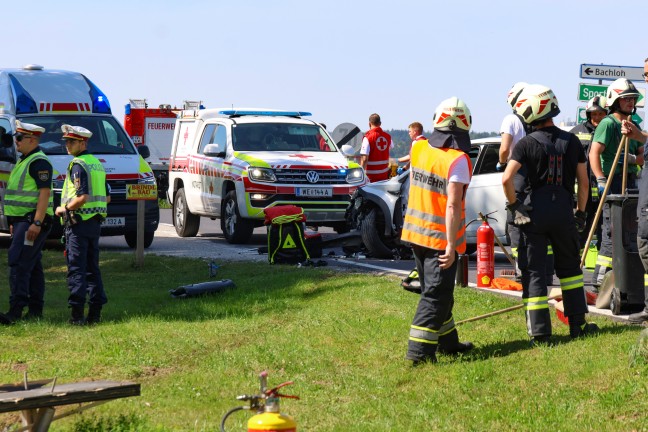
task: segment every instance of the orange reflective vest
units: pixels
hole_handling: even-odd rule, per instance
[[[473,171],[469,156],[461,151],[447,148],[439,149],[430,146],[427,140],[416,141],[412,148],[409,201],[401,237],[403,241],[437,250],[444,250],[447,246],[446,223],[446,209],[448,198],[448,189],[450,169],[457,160],[463,157],[467,159],[470,171]],[[465,232],[465,205],[462,198],[461,215],[461,221],[456,240],[456,251],[464,254],[466,249]]]
[[[365,135],[369,143],[370,149],[368,157],[366,174],[371,182],[389,179],[389,159],[390,147],[392,140],[391,136],[387,133],[383,131],[380,127],[375,127],[377,128],[370,129]]]

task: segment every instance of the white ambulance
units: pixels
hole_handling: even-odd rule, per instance
[[[40,147],[48,156],[54,167],[54,204],[58,206],[62,186],[71,157],[67,152],[62,137],[61,125],[66,124],[85,127],[93,133],[88,143],[88,150],[98,158],[104,166],[111,191],[111,200],[108,206],[108,215],[102,226],[102,235],[124,235],[129,247],[135,247],[137,236],[137,201],[126,199],[127,184],[156,184],[151,169],[142,156],[147,157],[147,148],[139,148],[139,153],[122,127],[112,115],[108,99],[90,80],[80,73],[60,70],[45,70],[42,66],[28,65],[21,69],[0,69],[0,126],[11,135],[15,130],[15,119],[38,125],[46,129],[40,140]],[[0,231],[8,232],[7,220],[4,214],[3,199],[9,174],[18,157],[14,145],[0,147]],[[159,221],[159,209],[157,201],[146,201],[145,228],[145,247],[151,246]],[[62,230],[57,217],[50,237],[60,236]],[[8,143],[5,136],[2,143]]]
[[[303,119],[311,113],[261,109],[201,109],[181,111],[176,123],[170,162],[168,200],[173,204],[173,222],[177,233],[182,237],[195,236],[198,230],[201,216],[220,219],[223,233],[229,243],[247,243],[254,229],[263,223],[265,208],[290,204],[302,207],[310,226],[330,226],[341,232],[346,230],[345,213],[352,193],[366,182],[364,171],[357,162],[348,162],[323,127],[314,121]]]

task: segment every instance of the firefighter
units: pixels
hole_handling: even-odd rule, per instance
[[[636,111],[636,102],[640,94],[632,82],[624,78],[616,79],[608,88],[606,105],[611,113],[601,121],[595,130],[589,154],[589,160],[592,173],[596,178],[599,194],[605,189],[607,182],[612,182],[607,193],[612,194],[621,194],[624,158],[619,158],[612,180],[609,176],[621,138],[621,122]],[[593,291],[597,292],[605,274],[612,269],[611,208],[606,202],[603,207],[602,218],[601,246],[598,254],[595,268],[592,278]],[[628,188],[636,188],[639,166],[643,164],[643,143],[630,138],[628,142],[629,153],[627,158],[628,162],[626,183]]]
[[[51,222],[53,214],[52,174],[53,168],[49,160],[39,147],[39,139],[45,128],[16,120],[16,130],[14,137],[16,148],[22,155],[10,174],[7,186],[4,203],[4,212],[8,219],[12,236],[8,254],[10,298],[10,308],[6,314],[0,314],[0,324],[9,325],[22,318],[24,308],[29,307],[26,317],[38,319],[42,317],[43,312],[45,285],[44,273],[41,261],[43,247],[51,228]]]
[[[406,359],[417,365],[423,362],[437,362],[436,353],[456,354],[473,349],[473,344],[469,342],[460,343],[453,319],[454,289],[458,253],[466,253],[464,203],[465,193],[471,178],[471,161],[467,154],[470,149],[469,129],[472,121],[469,109],[462,100],[453,97],[442,102],[436,109],[433,120],[434,128],[429,140],[416,141],[411,150],[410,189],[408,206],[402,232],[402,240],[412,244],[422,292],[410,330]]]
[[[644,301],[645,305],[644,309],[640,312],[629,315],[629,322],[635,324],[641,324],[648,321],[648,175],[646,175],[646,162],[644,159],[644,170],[640,180],[639,191],[639,197],[637,207],[638,224],[637,243],[639,254],[645,271],[644,278],[644,293],[645,297]],[[642,130],[630,121],[624,120],[622,123],[622,133],[645,145],[648,141],[648,132]],[[648,84],[648,57],[644,62],[644,79]]]
[[[542,85],[530,85],[523,91],[515,110],[534,131],[519,141],[513,152],[502,179],[504,190],[508,203],[507,208],[512,215],[514,223],[521,228],[521,236],[526,250],[526,254],[520,254],[520,268],[522,273],[523,299],[528,333],[533,344],[548,343],[552,333],[545,273],[548,240],[552,243],[555,259],[555,270],[560,282],[566,315],[569,321],[571,338],[575,338],[596,332],[599,328],[593,323],[586,323],[585,315],[588,311],[585,299],[583,277],[579,255],[579,233],[585,228],[587,193],[587,183],[586,158],[579,140],[572,134],[561,130],[554,125],[553,119],[560,111],[557,100],[552,90]],[[514,186],[514,177],[522,166],[527,166],[526,176],[531,191],[523,203],[517,199]],[[575,180],[578,179],[578,200],[576,213],[574,213],[573,193]]]
[[[106,217],[109,198],[106,187],[106,175],[101,162],[87,151],[87,143],[92,134],[89,130],[79,126],[64,125],[61,127],[67,151],[74,157],[68,167],[61,198],[61,204],[56,210],[56,215],[65,219],[66,253],[68,268],[68,287],[70,292],[68,303],[71,308],[70,325],[99,324],[102,306],[107,302],[99,266],[99,240],[102,220]],[[89,306],[88,316],[84,318],[84,309],[87,294]]]
[[[370,182],[385,180],[389,179],[389,152],[394,146],[391,136],[382,130],[381,125],[381,119],[379,115],[374,113],[369,116],[369,126],[370,130],[366,133],[363,139],[360,152],[360,164],[365,171]]]
[[[587,158],[590,148],[593,134],[596,128],[601,121],[608,113],[606,106],[606,97],[597,95],[588,101],[586,108],[586,121],[574,127],[570,132],[576,135],[581,142]],[[587,165],[588,176],[590,180],[588,194],[587,209],[586,209],[588,216],[585,230],[581,234],[581,249],[589,246],[584,244],[586,241],[591,228],[598,204],[598,188],[596,182],[596,178],[592,175],[589,161]],[[601,226],[601,218],[599,221],[596,232],[597,234],[597,248],[600,248]]]

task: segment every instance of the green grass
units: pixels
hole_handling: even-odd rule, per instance
[[[541,431],[648,431],[647,358],[637,346],[640,329],[596,317],[603,333],[587,340],[569,341],[567,327],[555,320],[554,329],[559,343],[554,347],[529,348],[521,310],[460,326],[460,338],[475,342],[476,350],[459,358],[440,357],[440,363],[413,368],[404,360],[410,323],[418,297],[399,288],[397,277],[333,272],[329,269],[222,262],[217,277],[233,279],[237,288],[215,295],[183,300],[170,298],[167,290],[209,279],[206,261],[147,256],[144,269],[133,268],[131,254],[102,253],[102,268],[109,301],[104,310],[104,323],[91,329],[67,326],[65,267],[61,252],[46,251],[44,257],[47,281],[45,320],[0,328],[0,383],[20,382],[25,369],[32,379],[57,378],[58,384],[87,380],[132,380],[142,384],[142,396],[118,400],[53,423],[53,431],[217,431],[220,419],[228,409],[240,404],[235,396],[258,392],[258,372],[268,370],[270,386],[293,379],[296,383],[282,392],[301,396],[301,400],[282,400],[282,411],[295,417],[301,431]],[[465,288],[456,291],[455,319],[459,320],[513,305],[510,299]],[[237,412],[227,421],[228,431],[244,431],[249,412]],[[4,282],[0,289],[0,304],[6,308],[9,290]],[[0,415],[0,428],[18,419],[17,415]],[[0,280],[7,281],[6,265],[1,265]],[[0,262],[6,263],[6,251],[0,251]]]

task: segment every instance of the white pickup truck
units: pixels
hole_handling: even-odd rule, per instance
[[[196,236],[201,216],[220,219],[223,233],[228,243],[248,243],[254,228],[263,224],[264,208],[290,204],[303,207],[309,226],[330,226],[340,232],[346,231],[345,212],[353,192],[367,182],[363,169],[355,162],[347,160],[321,125],[311,120],[303,119],[310,113],[261,109],[199,109],[181,111],[176,122],[169,166],[169,180],[168,199],[173,205],[173,224],[180,237]]]

